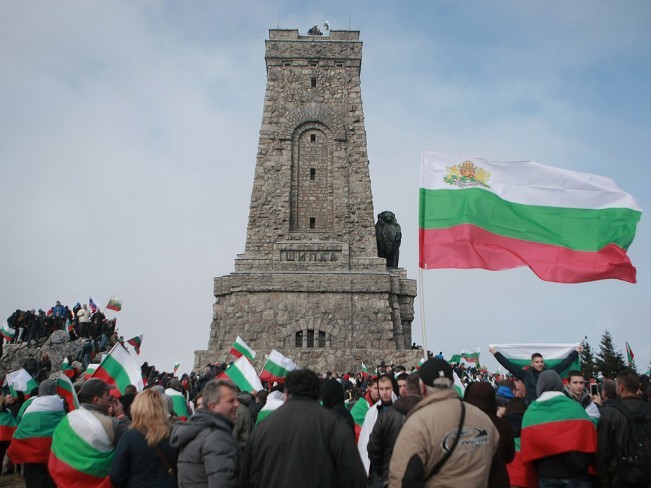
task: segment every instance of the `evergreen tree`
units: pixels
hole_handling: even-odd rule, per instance
[[[615,378],[618,371],[626,365],[624,357],[622,353],[615,350],[613,343],[612,337],[609,331],[605,329],[600,344],[600,351],[596,354],[595,368],[602,373],[605,378]]]
[[[596,377],[596,373],[594,355],[588,342],[587,336],[585,336],[582,345],[583,349],[579,356],[580,364],[580,368],[586,379],[587,380],[591,378]]]

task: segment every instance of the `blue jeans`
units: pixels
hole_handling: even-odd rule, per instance
[[[578,476],[569,478],[551,478],[539,477],[539,488],[591,488],[592,485],[587,475]]]

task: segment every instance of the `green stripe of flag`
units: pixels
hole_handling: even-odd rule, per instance
[[[96,477],[103,477],[107,475],[110,468],[113,456],[113,450],[109,451],[101,451],[92,446],[78,435],[70,424],[70,416],[81,410],[76,410],[66,416],[59,424],[54,434],[52,444],[52,452],[57,458],[77,471]]]
[[[613,242],[623,249],[627,249],[633,240],[637,224],[641,216],[641,212],[627,208],[588,209],[553,207],[519,204],[506,201],[491,192],[478,188],[470,188],[462,190],[431,190],[420,188],[420,206],[419,227],[423,229],[444,229],[463,224],[472,224],[498,235],[540,243],[562,246],[573,250],[596,251]]]
[[[51,437],[54,430],[58,424],[66,415],[66,411],[38,411],[40,412],[29,413],[23,417],[18,429],[14,435],[14,438],[21,439],[39,437]]]

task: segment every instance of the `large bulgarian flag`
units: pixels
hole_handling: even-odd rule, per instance
[[[567,397],[561,392],[543,392],[541,396],[529,405],[523,417],[521,436],[521,459],[525,464],[541,458],[573,451],[578,451],[586,453],[595,453],[597,445],[597,434],[595,425],[579,403]]]
[[[566,343],[542,343],[538,344],[493,344],[489,345],[511,362],[518,366],[523,368],[531,365],[531,355],[535,353],[540,353],[543,357],[546,367],[552,368],[563,362],[577,347],[577,343],[572,344]],[[563,372],[559,373],[562,378],[567,377],[567,372],[574,369],[579,370],[581,365],[578,356]]]
[[[103,380],[109,384],[117,387],[123,395],[125,391],[125,388],[129,385],[135,385],[138,391],[143,391],[143,385],[141,370],[137,363],[122,344],[119,341],[104,358],[99,366],[92,375],[92,378],[98,378]]]
[[[541,280],[563,283],[574,283],[613,278],[635,283],[636,270],[625,253],[634,237],[641,210],[632,196],[624,192],[609,178],[545,166],[532,161],[503,163],[463,156],[424,152],[422,156],[419,229],[420,267],[424,269],[441,268],[479,268],[498,271],[527,265]]]
[[[237,358],[244,356],[251,362],[253,361],[257,353],[251,349],[242,338],[238,335],[236,339],[231,348],[230,353]]]
[[[49,458],[54,430],[66,415],[63,399],[56,395],[48,395],[35,398],[24,413],[8,449],[8,453],[13,463],[30,463],[47,464]]]
[[[284,382],[288,373],[299,368],[293,361],[275,350],[272,350],[267,358],[260,376],[260,381],[275,382]]]
[[[232,382],[240,388],[240,390],[246,392],[259,391],[264,389],[260,380],[254,368],[245,356],[241,356],[228,368],[219,376],[229,378]]]
[[[69,488],[110,488],[111,484],[108,475],[114,452],[112,442],[100,422],[93,413],[82,407],[69,413],[59,424],[54,431],[51,451],[48,464],[49,472],[57,486]]]

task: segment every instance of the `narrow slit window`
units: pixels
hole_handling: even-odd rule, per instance
[[[311,217],[309,223],[310,229],[315,229],[316,227],[316,219],[313,217]]]
[[[318,334],[318,347],[320,348],[324,348],[326,343],[326,336],[325,332],[321,331],[319,331]]]
[[[297,331],[295,335],[295,347],[303,347],[303,331]]]
[[[310,180],[315,180],[316,173],[316,169],[314,168],[310,168]]]
[[[316,142],[316,134],[311,134],[310,137],[310,141],[312,142]]]
[[[315,87],[317,86],[317,82],[316,77],[312,77],[311,80],[311,87]]]
[[[314,330],[310,329],[308,329],[307,332],[307,347],[309,348],[313,348],[314,346]]]

